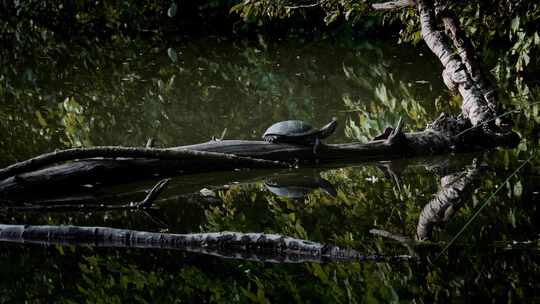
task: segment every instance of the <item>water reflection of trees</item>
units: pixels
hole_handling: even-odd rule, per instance
[[[429,106],[437,96],[420,83],[390,75],[384,64],[367,63],[355,54],[343,62],[343,73],[327,75],[323,82],[316,77],[326,71],[314,55],[303,53],[299,60],[292,54],[281,54],[283,62],[298,60],[298,64],[277,69],[273,57],[260,46],[242,46],[228,63],[222,62],[232,56],[227,48],[214,51],[179,49],[182,62],[172,65],[159,49],[147,49],[136,44],[120,50],[104,48],[95,54],[80,49],[73,58],[58,54],[52,66],[41,64],[30,70],[24,67],[23,78],[8,72],[2,87],[7,105],[0,110],[2,134],[2,150],[10,154],[1,157],[7,162],[50,149],[51,144],[58,147],[108,143],[142,145],[149,136],[156,136],[161,145],[174,145],[220,134],[226,126],[230,137],[258,137],[261,132],[245,133],[292,114],[312,121],[327,120],[314,107],[326,107],[325,99],[335,109],[336,92],[345,90],[345,109],[359,112],[350,115],[349,134],[356,138],[372,138],[404,112],[412,119],[408,124],[421,128],[432,114],[452,105],[437,104],[435,110]],[[454,299],[459,294],[490,295],[496,298],[518,298],[535,292],[538,270],[537,245],[502,247],[496,241],[526,241],[537,233],[537,177],[523,174],[510,182],[500,196],[500,203],[488,209],[472,228],[475,233],[452,247],[449,254],[435,263],[369,264],[306,264],[280,267],[245,261],[229,261],[170,251],[148,252],[133,249],[13,246],[2,243],[3,277],[17,276],[17,280],[4,281],[2,300],[39,299],[48,296],[78,302],[106,297],[126,299],[151,298],[157,302],[179,298],[210,298],[217,301],[291,301],[335,302],[411,300],[419,296],[435,301]],[[164,192],[156,217],[166,225],[158,225],[143,213],[130,210],[35,214],[2,210],[0,214],[5,223],[100,225],[153,231],[159,228],[181,233],[230,230],[271,232],[352,248],[370,254],[400,255],[404,250],[400,244],[373,237],[368,231],[374,227],[409,236],[415,235],[422,214],[434,211],[421,226],[437,223],[440,209],[432,210],[430,203],[445,207],[463,206],[433,242],[416,248],[420,256],[429,259],[442,248],[435,241],[448,239],[472,212],[475,203],[481,202],[493,191],[508,168],[515,167],[519,157],[530,151],[532,143],[525,143],[516,151],[498,151],[488,163],[496,170],[482,173],[479,186],[470,196],[456,195],[455,200],[467,199],[471,205],[433,199],[439,180],[426,172],[422,165],[407,167],[392,162],[392,170],[398,179],[388,178],[386,170],[371,166],[334,169],[321,174],[337,187],[337,199],[318,189],[299,201],[271,195],[255,175],[250,182],[234,184],[244,176],[199,176],[179,177],[171,193]],[[138,197],[148,188],[146,181],[136,187],[132,184],[113,187],[88,189],[77,201],[91,199],[95,202],[127,200]],[[459,184],[472,175],[458,170],[441,178]],[[320,87],[329,83],[338,87],[315,92],[308,87]],[[215,195],[210,197],[199,192],[202,187],[211,188]],[[249,106],[227,103],[226,100],[245,100]],[[64,294],[51,294],[51,290],[69,290]],[[528,126],[525,132],[534,133],[534,126]],[[466,284],[473,277],[476,285]],[[203,129],[199,121],[209,122]],[[40,202],[49,204],[53,197]],[[440,188],[440,194],[451,188]],[[227,187],[219,187],[225,179]],[[331,53],[324,58],[338,57]],[[236,88],[226,93],[225,88]]]
[[[87,247],[45,247],[4,245],[2,258],[11,263],[2,271],[20,273],[18,281],[25,286],[26,294],[12,282],[3,284],[15,293],[6,295],[6,300],[16,296],[43,296],[42,284],[56,288],[61,284],[67,291],[75,288],[96,299],[105,293],[114,296],[148,296],[149,290],[162,290],[155,299],[167,299],[189,295],[196,298],[217,295],[222,299],[259,297],[280,300],[294,296],[301,300],[330,299],[359,301],[373,299],[386,300],[425,297],[435,300],[448,299],[465,288],[463,278],[474,277],[477,283],[466,288],[472,294],[489,294],[506,297],[519,297],[518,293],[507,294],[509,284],[518,284],[525,294],[534,290],[534,270],[538,264],[534,257],[535,246],[499,244],[493,241],[510,240],[521,241],[533,235],[521,222],[529,222],[538,216],[534,212],[519,212],[516,205],[525,204],[531,207],[535,182],[517,176],[500,196],[512,198],[501,200],[472,227],[475,233],[451,248],[448,256],[444,256],[432,264],[427,263],[441,248],[437,241],[414,247],[422,262],[365,264],[356,262],[323,264],[311,263],[279,267],[258,262],[222,260],[179,252]],[[439,179],[426,174],[426,169],[451,182],[443,185],[464,185],[477,171],[477,166],[462,170],[476,155],[468,159],[445,157],[435,159],[391,163],[391,170],[396,174],[399,185],[379,165],[332,169],[321,174],[337,188],[337,199],[320,189],[310,193],[303,200],[291,199],[270,194],[259,177],[239,175],[232,179],[241,183],[229,182],[222,186],[227,177],[199,176],[200,183],[190,186],[192,190],[184,190],[184,183],[194,178],[180,177],[157,201],[158,212],[152,214],[167,226],[159,226],[142,213],[133,211],[57,212],[48,212],[46,216],[29,212],[4,214],[5,223],[63,224],[107,226],[153,231],[160,229],[181,233],[230,230],[275,233],[352,248],[367,254],[401,255],[406,252],[401,244],[372,236],[368,230],[376,227],[404,235],[414,236],[424,206],[434,201],[432,193],[450,191],[437,185]],[[95,197],[97,201],[128,200],[133,197],[142,197],[148,184],[142,183],[137,188],[133,185],[100,190],[104,198]],[[500,179],[487,170],[481,177],[483,188],[460,198],[468,202],[483,201]],[[439,235],[439,239],[446,239],[471,214],[472,204],[465,203]],[[78,299],[76,295],[54,295],[64,299]],[[32,264],[33,271],[19,272]],[[122,190],[127,192],[124,196],[112,196]],[[71,272],[56,271],[70,266]],[[212,191],[193,191],[204,187]],[[43,273],[39,278],[34,275],[35,271]],[[521,183],[520,194],[514,190]],[[512,213],[514,218],[500,216]],[[238,289],[224,287],[236,285]]]
[[[423,93],[425,85],[414,83],[416,76],[403,72],[406,81],[379,77],[388,74],[387,66],[400,60],[384,58],[379,48],[362,42],[331,49],[323,45],[281,45],[277,43],[233,43],[210,40],[182,45],[177,48],[179,61],[172,63],[162,49],[134,41],[121,48],[104,45],[88,49],[75,45],[66,46],[55,50],[36,50],[35,58],[12,58],[14,54],[6,53],[3,59],[17,62],[17,66],[2,65],[2,103],[0,127],[4,135],[0,143],[4,154],[2,163],[8,163],[55,148],[96,145],[143,145],[149,137],[156,137],[158,145],[171,146],[199,142],[221,134],[227,128],[226,138],[258,139],[265,127],[278,120],[292,118],[304,119],[319,125],[337,115],[344,119],[347,115],[335,111],[340,109],[342,92],[348,92],[346,96],[369,96],[374,89],[391,91],[398,82],[400,86],[411,85],[418,102],[429,98]],[[355,78],[351,76],[352,67],[370,72]],[[397,114],[405,112],[400,108],[393,111]],[[397,50],[390,49],[388,54],[395,54]]]

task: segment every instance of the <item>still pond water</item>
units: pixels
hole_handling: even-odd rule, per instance
[[[468,193],[447,224],[434,231],[429,242],[414,247],[418,260],[395,262],[273,263],[223,258],[180,251],[72,246],[0,243],[0,303],[39,302],[125,302],[313,302],[418,303],[449,300],[467,302],[484,297],[494,302],[540,302],[539,210],[540,172],[536,156],[515,176],[504,182],[538,147],[538,115],[516,117],[516,128],[524,138],[518,149],[378,163],[338,165],[281,171],[222,172],[174,177],[152,212],[118,210],[114,211],[37,212],[0,209],[1,224],[102,226],[147,231],[178,233],[226,231],[275,233],[353,249],[365,254],[398,255],[410,253],[404,244],[369,233],[373,227],[414,239],[422,210],[440,189],[446,175],[467,172],[474,163],[480,168],[474,189]],[[212,38],[190,41],[167,48],[134,42],[124,46],[67,47],[41,55],[19,55],[3,59],[11,64],[2,68],[0,99],[0,163],[1,167],[45,152],[72,147],[106,145],[142,146],[152,137],[160,148],[204,142],[215,136],[230,139],[258,139],[268,126],[283,119],[302,119],[320,127],[336,116],[340,126],[327,142],[366,141],[405,116],[408,130],[420,130],[442,111],[457,113],[460,101],[450,97],[441,82],[439,63],[423,47],[400,46],[391,41],[373,43],[362,41],[343,43],[257,40],[248,42]],[[69,190],[71,201],[117,204],[140,200],[157,180],[125,184],[120,180],[116,186],[93,185],[80,194]],[[501,190],[446,253],[436,258],[444,247],[500,184]],[[7,199],[45,202],[62,199],[56,194],[29,191]]]

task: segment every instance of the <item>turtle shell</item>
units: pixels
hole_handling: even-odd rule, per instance
[[[266,139],[270,137],[281,138],[298,138],[309,137],[316,134],[319,130],[314,128],[309,124],[303,121],[297,120],[289,120],[276,123],[270,126],[265,132],[262,137]]]

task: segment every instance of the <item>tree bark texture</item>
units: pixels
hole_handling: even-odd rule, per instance
[[[11,168],[16,168],[16,174],[8,177],[6,172],[14,172],[4,169],[4,178],[0,180],[0,197],[38,187],[45,188],[55,186],[100,183],[121,183],[164,175],[170,176],[188,173],[227,170],[244,166],[252,167],[256,166],[282,168],[282,162],[317,162],[321,163],[363,161],[376,161],[415,156],[424,156],[463,151],[471,151],[500,145],[507,146],[508,142],[484,141],[474,130],[457,138],[451,135],[464,130],[460,128],[450,130],[439,126],[429,128],[422,132],[406,133],[396,132],[392,138],[361,143],[354,143],[321,145],[315,155],[311,146],[286,144],[276,144],[263,141],[232,140],[214,141],[199,144],[166,149],[161,150],[174,155],[178,152],[183,155],[187,152],[211,152],[218,155],[232,154],[238,156],[230,161],[224,161],[217,159],[183,157],[179,159],[171,158],[131,158],[127,157],[94,159],[81,159],[57,164],[53,163],[39,169],[23,173],[23,169],[28,170],[38,166],[30,160],[31,167],[12,165]],[[264,162],[260,160],[278,161],[280,162]],[[445,117],[441,120],[446,121],[450,117]],[[256,165],[251,158],[256,158]],[[36,159],[42,159],[39,155]]]
[[[431,239],[434,227],[443,225],[448,222],[455,212],[461,208],[466,200],[470,199],[470,196],[477,186],[480,170],[476,165],[476,162],[473,162],[473,166],[465,171],[447,175],[442,178],[440,190],[436,193],[434,198],[425,206],[420,214],[417,227],[416,239],[420,241],[426,241]]]
[[[287,165],[279,162],[259,159],[255,159],[248,157],[241,157],[231,154],[185,149],[163,149],[111,146],[100,146],[102,147],[80,148],[75,148],[47,153],[9,166],[0,170],[0,179],[36,169],[41,167],[60,162],[80,159],[101,157],[114,158],[144,158],[164,160],[187,161],[201,161],[210,163],[215,162],[226,166],[252,167],[262,168],[269,167],[287,167]]]
[[[466,67],[459,56],[455,53],[444,32],[437,29],[435,19],[433,2],[429,0],[418,0],[417,4],[420,20],[421,30],[423,39],[431,50],[439,59],[444,67],[444,71],[457,87],[463,99],[462,108],[461,106],[463,116],[469,119],[473,126],[494,119],[496,115],[495,111],[490,107],[484,98],[481,90],[475,84]]]
[[[474,83],[482,93],[485,100],[490,108],[496,112],[497,102],[498,104],[497,95],[494,88],[492,87],[482,71],[480,62],[475,53],[472,43],[465,34],[460,25],[457,17],[452,11],[444,10],[438,14],[442,20],[447,33],[451,40]]]
[[[402,9],[406,7],[414,7],[416,3],[415,4],[415,0],[395,0],[397,1],[392,1],[380,3],[373,3],[371,7],[375,10],[397,10]]]
[[[462,113],[466,120],[442,116],[423,132],[403,133],[398,127],[389,138],[367,142],[333,145],[322,145],[315,154],[312,147],[307,145],[277,144],[258,141],[229,140],[165,149],[112,147],[101,147],[60,151],[42,155],[0,170],[0,199],[4,194],[38,185],[42,187],[59,183],[68,184],[117,181],[125,182],[135,179],[142,179],[157,175],[176,175],[184,173],[203,172],[241,168],[286,167],[283,163],[387,160],[401,157],[420,156],[484,149],[499,146],[516,146],[520,137],[514,132],[497,133],[492,128],[496,119],[494,92],[489,86],[477,67],[467,40],[456,19],[447,13],[445,23],[459,55],[455,51],[444,32],[436,28],[433,0],[398,0],[393,2],[373,4],[374,9],[388,9],[416,5],[419,13],[422,35],[427,45],[439,59],[444,67],[443,76],[449,88],[456,88],[463,98]],[[471,124],[462,124],[460,120]]]

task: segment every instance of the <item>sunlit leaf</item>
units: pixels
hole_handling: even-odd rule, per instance
[[[172,48],[168,48],[167,51],[168,56],[173,63],[176,63],[178,59],[176,51]]]
[[[177,11],[177,7],[176,3],[172,3],[167,12],[168,17],[172,18],[173,17],[176,15]]]

